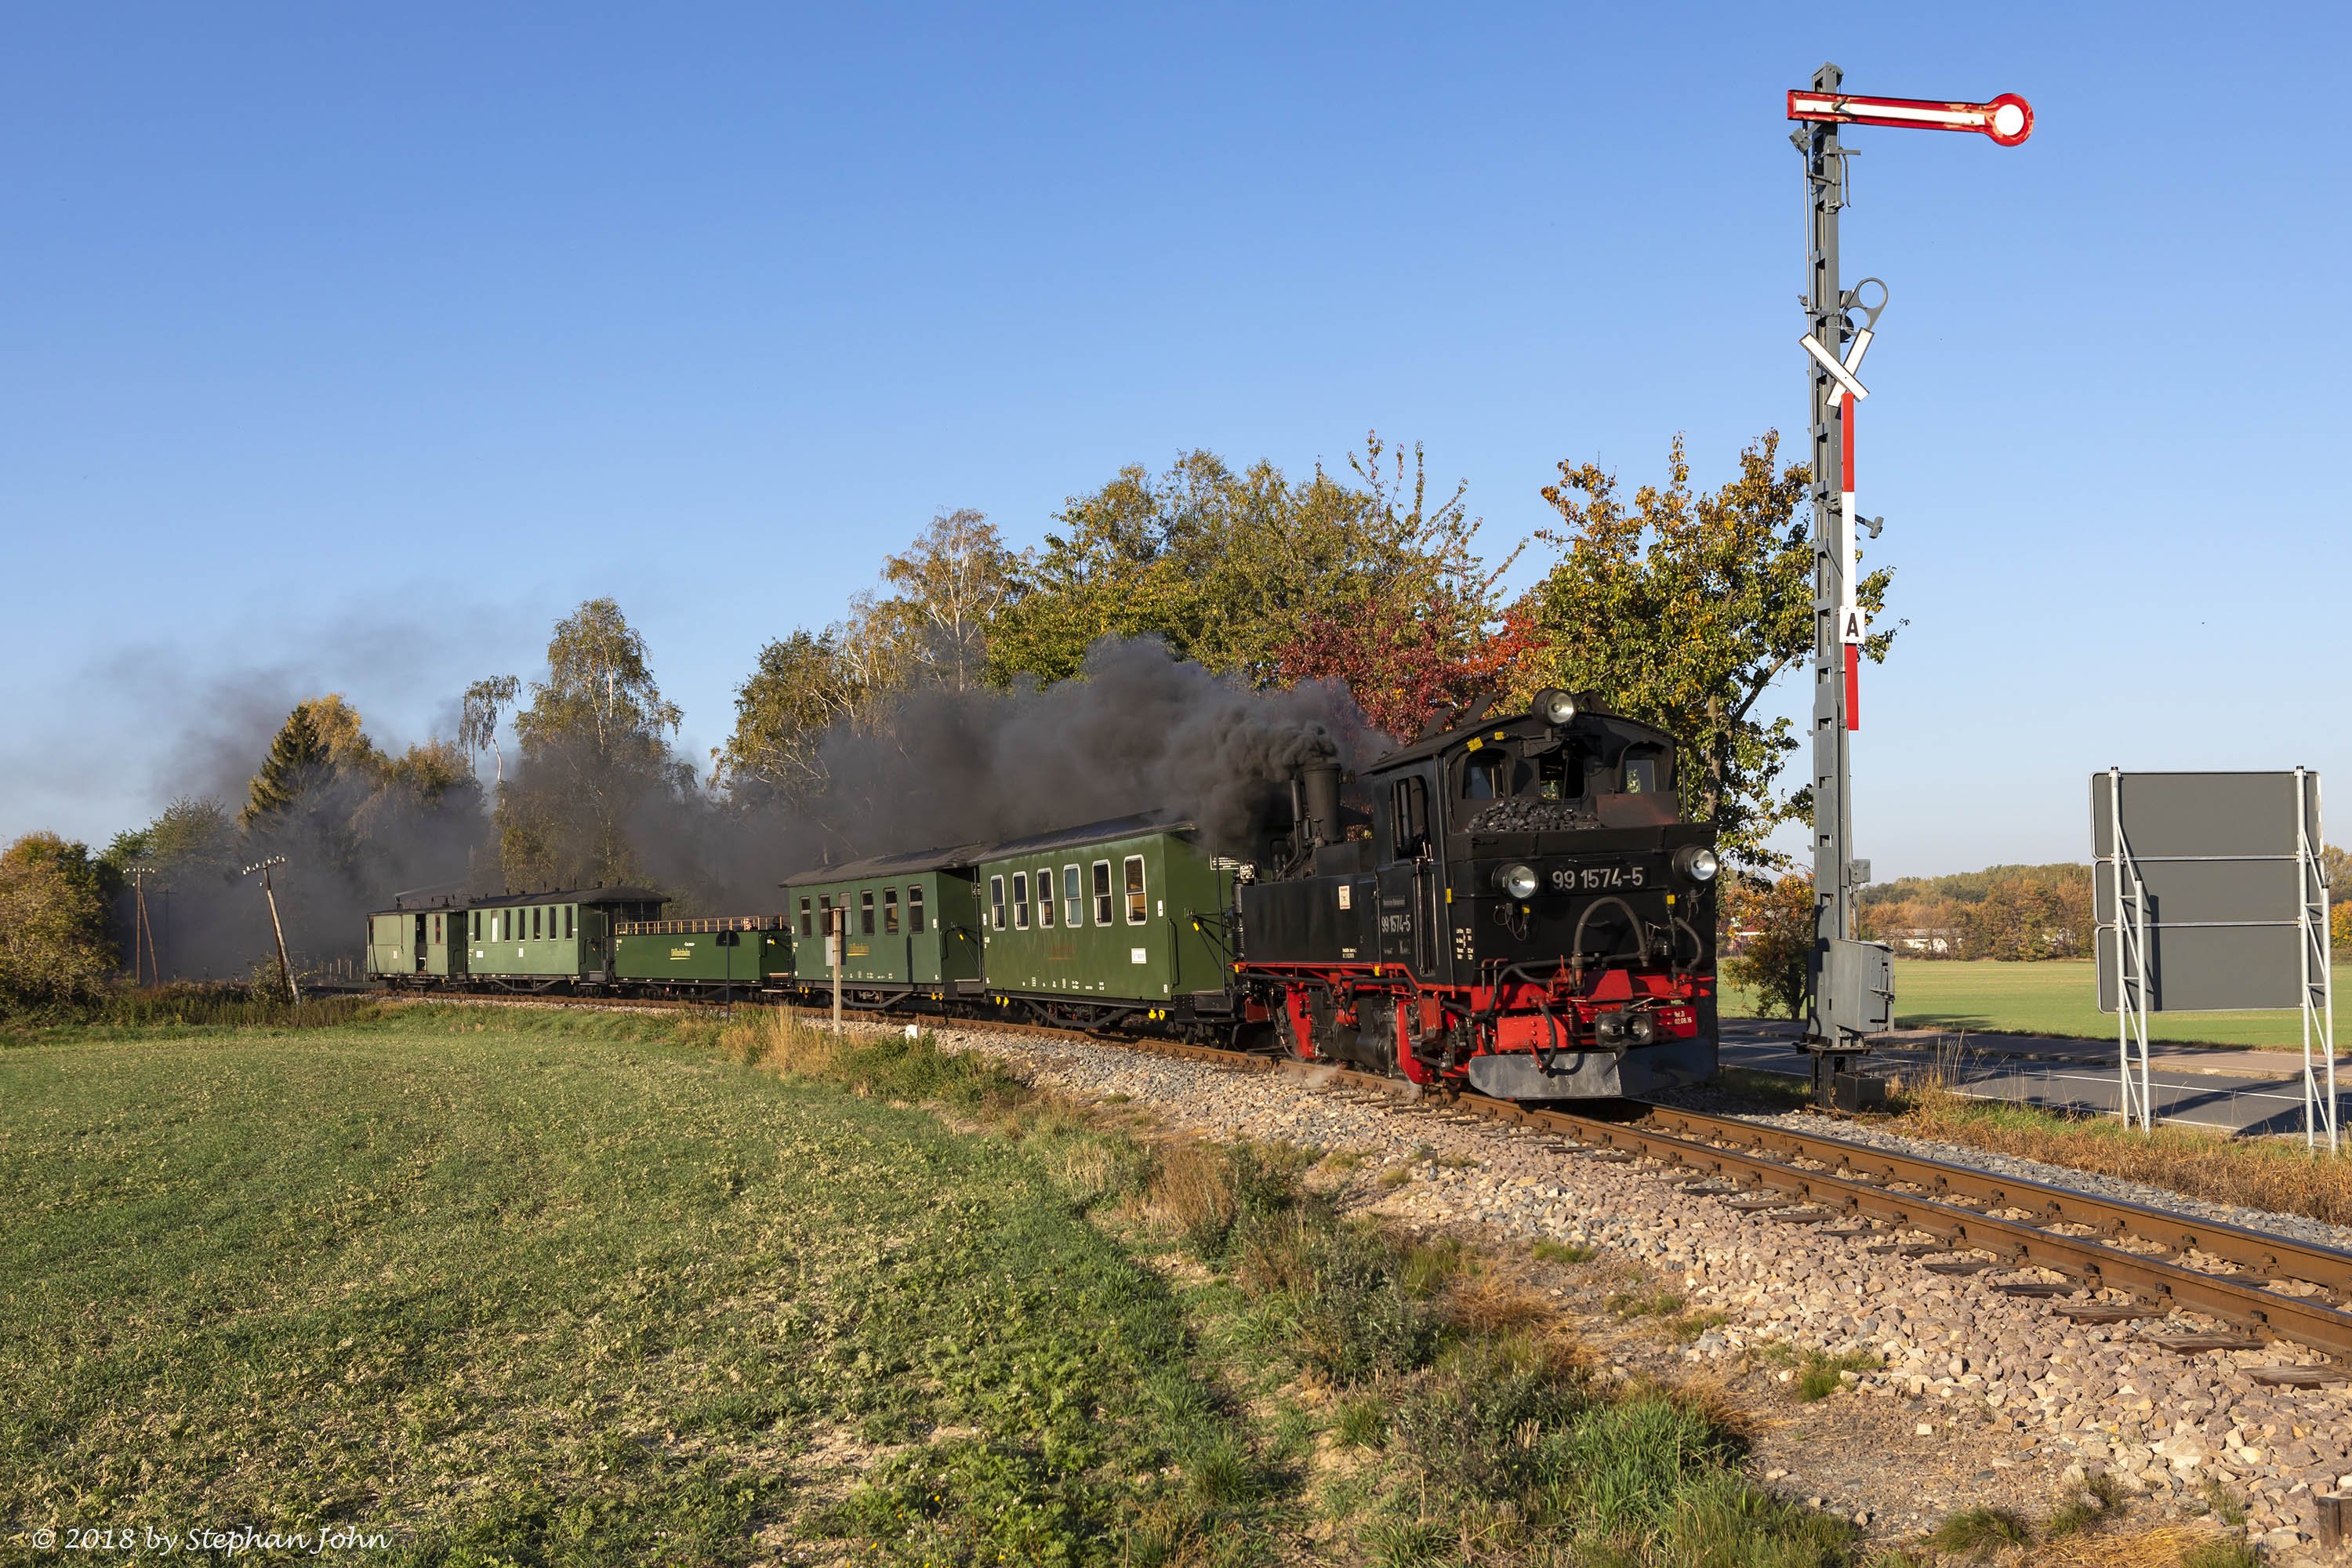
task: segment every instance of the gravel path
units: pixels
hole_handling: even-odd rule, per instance
[[[2112,1473],[2168,1516],[2200,1510],[2203,1483],[2216,1477],[2250,1501],[2247,1530],[2270,1562],[2315,1562],[2313,1492],[2352,1488],[2352,1393],[2343,1384],[2297,1390],[2257,1384],[2253,1369],[2325,1361],[2293,1345],[2186,1356],[2140,1342],[2146,1332],[2212,1331],[2218,1325],[2191,1316],[2106,1327],[2080,1326],[1990,1288],[2015,1271],[1942,1277],[1898,1256],[1868,1253],[1891,1237],[1853,1224],[1791,1225],[1735,1212],[1716,1197],[1680,1190],[1687,1174],[1649,1161],[1612,1163],[1532,1131],[1328,1090],[1302,1077],[1250,1074],[1092,1043],[945,1027],[943,1046],[988,1051],[1032,1082],[1094,1100],[1118,1096],[1150,1104],[1170,1124],[1221,1139],[1280,1140],[1356,1155],[1360,1163],[1339,1192],[1342,1206],[1405,1221],[1603,1247],[1686,1299],[1689,1310],[1724,1318],[1680,1353],[1694,1369],[1745,1362],[1765,1342],[1833,1354],[1862,1350],[1884,1358],[1885,1368],[1855,1376],[1850,1399],[1892,1401],[1921,1439],[1984,1427],[2009,1432],[2021,1451],[2069,1463],[2068,1475]],[[1945,1145],[1889,1140],[1991,1169],[2183,1206],[2179,1195]],[[2243,1225],[2242,1212],[2206,1205],[2197,1210]]]

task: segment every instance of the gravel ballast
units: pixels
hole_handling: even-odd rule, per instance
[[[2219,1325],[2189,1316],[2108,1326],[2074,1325],[2040,1301],[2002,1296],[1991,1287],[2017,1270],[1947,1277],[1897,1255],[1867,1251],[1903,1238],[1846,1220],[1797,1225],[1734,1210],[1717,1196],[1680,1190],[1689,1173],[1647,1160],[1622,1163],[1593,1158],[1547,1134],[1319,1085],[1311,1076],[1247,1073],[1111,1045],[948,1026],[938,1032],[944,1047],[983,1049],[1034,1084],[1094,1101],[1116,1096],[1148,1104],[1170,1126],[1221,1140],[1280,1141],[1359,1157],[1336,1193],[1343,1207],[1418,1225],[1603,1247],[1685,1299],[1687,1311],[1722,1316],[1680,1354],[1694,1370],[1746,1362],[1763,1345],[1882,1357],[1885,1368],[1855,1374],[1845,1398],[1904,1402],[1922,1436],[1962,1426],[2009,1431],[2019,1451],[2065,1464],[2069,1477],[2106,1472],[2166,1512],[2201,1511],[2205,1481],[2216,1476],[2248,1501],[2248,1526],[2268,1562],[2315,1562],[2314,1492],[2352,1489],[2352,1394],[2342,1383],[2302,1390],[2257,1384],[2254,1368],[2326,1363],[2292,1344],[2185,1356],[2142,1341],[2150,1332],[2212,1331]],[[2010,1157],[1840,1125],[1838,1136],[2337,1247],[2352,1246],[2346,1231]],[[1821,1124],[1801,1117],[1755,1117],[1817,1135]]]

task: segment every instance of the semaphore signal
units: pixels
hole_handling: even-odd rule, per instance
[[[1866,1051],[1865,1037],[1891,1023],[1893,993],[1887,949],[1853,939],[1857,890],[1869,880],[1869,863],[1852,858],[1850,735],[1859,728],[1859,660],[1867,635],[1856,582],[1855,428],[1857,405],[1869,393],[1857,374],[1887,299],[1883,282],[1874,304],[1864,299],[1869,278],[1849,289],[1840,284],[1839,215],[1850,197],[1845,153],[1838,139],[1846,124],[1980,133],[2006,147],[2028,139],[2035,121],[2030,103],[2011,93],[1981,103],[1857,96],[1843,92],[1840,68],[1825,63],[1809,88],[1788,91],[1787,117],[1800,123],[1790,138],[1805,160],[1809,229],[1807,331],[1799,342],[1808,356],[1816,584],[1811,789],[1817,934],[1811,961],[1805,1047],[1812,1053],[1814,1094],[1824,1102],[1864,1093],[1864,1080],[1850,1076],[1853,1059]]]

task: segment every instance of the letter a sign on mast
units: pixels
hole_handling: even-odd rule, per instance
[[[1849,290],[1840,283],[1839,216],[1847,200],[1847,172],[1838,128],[1847,124],[1977,132],[2005,147],[2022,143],[2033,130],[2033,110],[2024,100],[2010,93],[1981,103],[1862,97],[1843,93],[1840,68],[1824,64],[1809,88],[1787,93],[1787,117],[1800,123],[1790,138],[1804,158],[1809,213],[1808,330],[1800,341],[1808,357],[1816,576],[1816,633],[1811,785],[1817,926],[1810,973],[1806,1047],[1813,1053],[1815,1096],[1828,1102],[1869,1035],[1892,1022],[1892,991],[1883,947],[1853,942],[1853,906],[1868,864],[1851,856],[1850,736],[1859,726],[1859,666],[1867,634],[1856,581],[1855,426],[1857,405],[1870,395],[1857,376],[1887,298],[1885,285],[1867,278]]]

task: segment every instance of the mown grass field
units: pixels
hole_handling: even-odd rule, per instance
[[[1421,1248],[1337,1215],[1298,1184],[1316,1152],[1154,1143],[1130,1107],[1072,1108],[1030,1096],[982,1060],[893,1037],[850,1046],[775,1018],[731,1026],[642,1016],[415,1006],[310,1029],[54,1029],[0,1042],[0,1186],[13,1205],[0,1245],[0,1561],[50,1562],[30,1532],[89,1526],[383,1531],[390,1546],[325,1558],[389,1564],[1081,1563],[1154,1568],[1316,1561],[1836,1568],[1858,1562],[1852,1527],[1766,1495],[1739,1475],[1740,1440],[1700,1403],[1654,1387],[1602,1388],[1538,1304],[1498,1289],[1459,1247]]]
[[[2008,963],[1994,961],[1935,961],[1897,958],[1894,961],[1896,1023],[1899,1027],[2112,1038],[2116,1028],[2115,1016],[2096,1010],[2094,966],[2087,961]],[[2150,1039],[2300,1049],[2300,1015],[2291,1011],[2157,1015],[2150,1020]],[[1727,985],[1724,1010],[1727,1016],[1759,1016],[1754,998]],[[2338,964],[2334,973],[2339,990],[2352,980],[2352,965]]]

